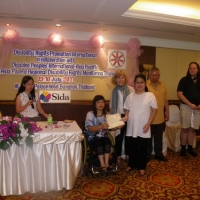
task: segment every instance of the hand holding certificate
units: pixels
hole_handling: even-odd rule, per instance
[[[119,127],[124,125],[125,124],[122,120],[121,122],[121,117],[119,113],[115,114],[107,114],[106,116],[107,122],[109,126],[109,129],[111,129]]]

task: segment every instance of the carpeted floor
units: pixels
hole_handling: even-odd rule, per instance
[[[187,200],[200,200],[200,146],[199,144],[195,150],[199,155],[195,158],[189,155],[185,158],[180,157],[178,152],[176,153],[168,149],[167,157],[170,161],[166,162],[160,162],[156,160],[151,160],[148,164],[145,176],[139,175],[138,170],[133,170],[127,173],[125,170],[127,164],[124,160],[120,163],[118,171],[115,173],[103,175],[103,174],[92,177],[83,175],[77,178],[76,182],[73,189],[68,191],[64,190],[60,191],[54,191],[46,193],[41,192],[34,194],[27,193],[19,196],[14,196],[0,197],[0,200],[60,200],[64,199],[75,200],[95,200],[99,199],[116,200]]]

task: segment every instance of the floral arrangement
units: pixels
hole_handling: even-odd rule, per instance
[[[7,116],[0,119],[0,149],[6,150],[14,143],[18,145],[19,147],[20,143],[20,140],[25,141],[27,146],[32,147],[33,145],[33,139],[34,133],[42,130],[41,128],[37,126],[36,122],[29,122],[28,118],[19,116],[16,115],[12,120],[12,118]]]

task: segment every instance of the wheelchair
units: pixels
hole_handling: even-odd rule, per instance
[[[114,140],[110,132],[108,132],[108,136],[111,142],[111,150],[109,160],[109,165],[113,167],[106,171],[101,170],[100,166],[100,162],[94,145],[94,142],[90,142],[88,141],[88,137],[86,136],[86,132],[87,131],[83,130],[84,140],[83,138],[82,145],[82,152],[84,168],[84,173],[87,175],[92,174],[113,173],[117,171],[118,167],[117,160],[117,156],[115,147]]]

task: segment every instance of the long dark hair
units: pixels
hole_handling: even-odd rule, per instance
[[[21,93],[25,91],[25,90],[24,83],[25,85],[28,81],[32,80],[34,84],[34,79],[30,76],[24,76],[22,79],[21,84],[16,95],[16,97]],[[35,99],[35,86],[31,92],[31,95],[34,101]]]
[[[200,75],[199,64],[196,62],[191,62],[189,65],[188,70],[186,75],[189,76],[190,76],[189,69],[191,64],[195,64],[196,65],[198,70],[197,77],[199,77]]]
[[[105,104],[105,98],[101,95],[97,95],[93,98],[92,105],[92,110],[94,114],[95,117],[97,117],[97,111],[96,106],[96,102],[100,100],[103,100]],[[104,105],[103,111],[103,115],[107,114],[106,113],[106,109]]]
[[[136,82],[137,78],[140,78],[144,80],[145,84],[145,92],[148,92],[148,89],[146,85],[146,78],[144,74],[137,74],[134,79],[134,84]]]

